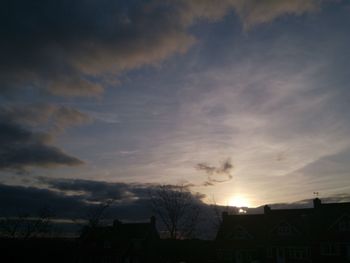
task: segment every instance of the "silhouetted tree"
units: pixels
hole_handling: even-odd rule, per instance
[[[88,224],[89,227],[94,228],[99,226],[106,210],[111,206],[114,201],[115,200],[109,199],[101,203],[96,207],[88,212],[87,216]]]
[[[150,195],[153,211],[164,225],[168,234],[169,238],[174,239],[191,238],[195,233],[195,232],[200,212],[199,197],[190,192],[187,186],[181,185],[162,185],[151,191]]]
[[[5,218],[0,221],[0,232],[2,236],[12,238],[20,238],[27,239],[33,237],[48,235],[52,229],[52,221],[53,213],[49,208],[45,207],[40,210],[36,214],[32,215],[28,213],[24,213],[14,217],[9,217]]]
[[[86,238],[89,233],[94,233],[95,230],[100,226],[101,226],[101,222],[107,209],[112,205],[115,200],[113,199],[109,199],[104,201],[103,201],[95,207],[90,210],[86,215],[86,216],[82,223],[80,220],[72,219],[73,223],[74,222],[81,227],[80,233],[80,237],[84,239],[85,238]]]

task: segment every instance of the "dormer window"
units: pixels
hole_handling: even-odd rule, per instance
[[[277,228],[277,233],[280,235],[291,235],[292,233],[292,229],[290,225],[286,223],[281,223]]]

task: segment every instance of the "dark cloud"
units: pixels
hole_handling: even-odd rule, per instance
[[[0,153],[0,169],[10,169],[21,170],[31,166],[37,166],[46,167],[60,165],[77,165],[82,164],[82,161],[65,153],[58,148],[49,144],[50,135],[45,133],[33,132],[27,130],[20,126],[13,123],[0,122],[0,142],[1,146]]]
[[[151,214],[151,204],[150,199],[151,193],[157,189],[157,185],[154,184],[112,183],[100,181],[69,179],[56,179],[44,177],[39,177],[37,182],[40,184],[40,188],[35,187],[12,186],[0,184],[0,205],[1,209],[0,217],[6,215],[14,215],[20,211],[34,212],[41,207],[48,206],[54,211],[57,216],[63,218],[67,217],[86,217],[89,210],[96,208],[98,204],[113,199],[113,204],[108,210],[108,216],[111,218],[125,218],[131,220],[138,220],[146,218],[148,219]],[[204,196],[193,192],[193,200],[197,200],[199,204],[205,205],[201,201]],[[174,192],[178,186],[173,186]]]
[[[40,177],[38,181],[41,185],[37,187],[29,187],[8,185],[0,184],[0,216],[16,215],[20,212],[34,212],[45,206],[51,207],[57,217],[63,218],[84,217],[89,210],[97,207],[99,202],[104,202],[109,199],[116,199],[110,209],[109,216],[112,218],[139,219],[148,218],[151,212],[150,192],[157,190],[157,185],[153,184],[113,183],[100,181],[67,179],[56,179],[44,177]],[[313,198],[289,203],[280,203],[268,204],[274,209],[287,209],[312,207]],[[329,203],[350,202],[350,194],[344,193],[325,197],[322,197],[322,203]],[[198,200],[198,204],[201,204],[202,208],[209,213],[214,212],[212,206],[201,202],[203,196],[193,193],[194,200]],[[259,207],[246,209],[248,213],[263,213],[263,206]],[[217,205],[217,207],[224,211],[228,207]],[[178,187],[175,184],[174,190]],[[97,202],[91,202],[92,199]]]
[[[76,218],[86,218],[90,211],[97,208],[100,205],[96,202],[91,202],[91,199],[98,200],[104,202],[106,197],[117,197],[112,193],[107,193],[109,189],[96,191],[93,192],[105,192],[105,194],[91,198],[91,196],[86,194],[72,194],[72,189],[89,189],[101,187],[102,182],[95,182],[98,187],[95,187],[93,181],[85,181],[84,186],[91,185],[88,187],[78,186],[83,183],[75,181],[71,184],[75,187],[68,187],[70,190],[47,189],[35,187],[13,186],[0,184],[0,217],[7,216],[17,216],[25,213],[32,214],[38,211],[44,207],[50,208],[57,218],[65,218],[69,219]],[[139,198],[131,202],[123,199],[125,202],[116,202],[108,210],[107,217],[114,218],[142,219],[150,217],[150,206],[146,198]],[[102,184],[107,188],[112,188],[120,192],[124,190],[118,190],[117,186],[112,187],[105,183]],[[63,182],[59,180],[60,185]],[[66,189],[67,187],[61,187]]]
[[[116,81],[116,76],[123,71],[159,61],[176,52],[184,52],[195,40],[185,32],[182,24],[177,21],[176,12],[172,10],[165,4],[150,5],[143,1],[83,0],[74,1],[62,0],[47,1],[41,0],[33,2],[21,0],[3,2],[0,15],[1,35],[0,53],[2,58],[0,66],[1,74],[0,78],[2,87],[8,91],[22,87],[32,87],[49,90],[51,93],[69,95],[89,95],[101,92],[103,83],[112,83]]]
[[[103,221],[110,221],[113,219],[120,219],[124,221],[148,221],[153,212],[150,197],[152,192],[158,189],[159,185],[147,184],[139,184],[111,183],[87,180],[59,179],[46,178],[40,177],[37,182],[41,183],[40,187],[34,187],[12,186],[0,184],[0,217],[8,217],[17,216],[23,214],[35,215],[35,213],[44,207],[49,208],[55,216],[56,219],[67,219],[76,222],[89,218],[89,214],[99,208],[101,203],[105,203],[106,200],[114,199],[114,201],[103,214]],[[201,236],[213,238],[215,234],[215,228],[213,228],[210,215],[215,213],[212,207],[202,202],[203,195],[189,192],[193,198],[192,201],[201,209],[203,217],[199,222],[198,228],[203,230]],[[174,189],[175,192],[179,186],[170,186],[169,190]],[[162,228],[160,219],[157,226]]]
[[[13,186],[0,184],[0,217],[9,216],[17,216],[21,214],[30,214],[35,213],[44,207],[50,207],[57,216],[64,218],[72,218],[86,214],[89,208],[79,197],[66,195],[46,189],[44,189],[33,187]]]
[[[46,167],[50,167],[60,165],[67,165],[72,166],[84,163],[77,158],[69,155],[57,147],[51,144],[57,131],[62,131],[69,126],[86,121],[87,117],[82,113],[70,108],[44,105],[44,106],[33,105],[26,107],[4,107],[0,108],[0,170],[16,170],[21,171],[33,166]]]
[[[45,177],[39,177],[39,181],[47,187],[56,191],[66,192],[70,191],[77,192],[87,201],[92,201],[101,202],[113,199],[118,202],[133,202],[136,200],[149,199],[153,191],[158,189],[159,185],[150,183],[146,184],[128,183],[124,183],[118,182],[114,183],[110,182],[88,180],[76,179],[52,179]],[[195,185],[190,184],[183,185],[167,185],[167,189],[170,191],[184,190],[188,192],[191,192],[190,188]],[[196,200],[201,200],[206,196],[198,193],[192,193]]]
[[[0,54],[1,58],[0,67],[0,83],[2,92],[12,92],[21,88],[34,88],[43,89],[54,94],[67,95],[93,95],[101,92],[106,84],[116,83],[116,78],[121,72],[139,67],[143,65],[156,63],[176,53],[184,53],[196,40],[188,31],[189,26],[199,19],[217,20],[221,18],[231,10],[235,10],[238,15],[242,20],[245,27],[268,22],[284,14],[301,14],[314,10],[318,5],[319,1],[315,0],[248,1],[236,0],[227,0],[216,2],[205,0],[183,1],[168,1],[158,0],[150,1],[132,0],[128,1],[98,0],[87,1],[83,0],[70,1],[68,0],[38,1],[14,0],[2,2],[0,10]]]
[[[121,201],[128,202],[133,201],[137,199],[147,199],[149,196],[149,192],[155,185],[150,185],[118,183],[111,183],[99,181],[84,180],[78,179],[52,179],[44,177],[40,178],[41,182],[46,184],[49,188],[60,191],[65,192],[69,191],[80,192],[81,196],[83,196],[85,200],[90,201],[104,201],[112,199],[117,201]]]
[[[230,180],[233,178],[232,171],[234,167],[230,159],[226,159],[219,167],[212,166],[205,163],[200,163],[196,165],[196,169],[200,171],[204,171],[206,173],[207,177],[207,181],[205,181],[203,185],[206,186],[211,186],[217,183],[225,182]]]

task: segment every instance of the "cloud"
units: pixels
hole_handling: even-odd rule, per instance
[[[253,0],[226,0],[218,2],[197,0],[193,1],[129,1],[95,0],[91,1],[79,0],[72,2],[67,0],[50,2],[42,0],[36,1],[14,0],[2,4],[0,14],[0,30],[2,34],[2,40],[0,44],[0,55],[2,59],[0,63],[0,83],[2,93],[18,92],[19,89],[40,89],[57,95],[80,96],[94,95],[102,92],[104,87],[115,84],[119,76],[122,72],[142,66],[157,63],[176,53],[185,53],[195,42],[195,37],[187,31],[192,24],[201,19],[218,20],[234,9],[242,21],[246,29],[261,23],[265,23],[285,14],[292,14],[299,15],[316,9],[320,1],[315,0],[297,0],[293,1],[285,0],[267,0],[263,1]]]
[[[242,0],[225,0],[221,1],[201,0],[194,0],[192,1],[179,1],[183,9],[183,19],[188,22],[198,19],[203,19],[216,20],[220,19],[226,15],[231,11],[234,10],[241,20],[244,28],[249,29],[260,24],[268,23],[281,16],[286,15],[300,15],[318,10],[321,6],[322,0]]]
[[[215,67],[209,66],[201,72],[192,73],[186,84],[188,88],[181,93],[182,98],[176,133],[169,133],[169,138],[166,145],[169,152],[176,150],[182,154],[179,159],[192,168],[205,160],[210,168],[217,165],[209,160],[221,160],[229,156],[234,156],[234,176],[241,179],[233,183],[238,190],[261,194],[256,202],[280,198],[282,192],[286,201],[294,199],[298,196],[303,198],[314,191],[346,191],[344,183],[347,179],[345,165],[340,166],[331,162],[325,162],[323,168],[317,163],[318,170],[299,171],[320,158],[338,153],[349,147],[349,123],[342,113],[346,112],[345,107],[346,103],[338,103],[346,97],[342,89],[343,84],[336,85],[339,75],[333,73],[333,69],[329,64],[340,66],[333,61],[341,60],[341,56],[324,52],[324,46],[310,50],[308,44],[311,39],[305,39],[303,34],[291,30],[281,38],[277,37],[263,43],[258,42],[244,43],[245,47],[234,55],[229,51],[220,53],[226,63]],[[232,193],[232,183],[218,184],[217,195],[221,196],[223,204]],[[312,172],[317,180],[311,181],[308,177]],[[165,158],[163,150],[158,158]],[[332,46],[330,50],[337,49]]]
[[[30,167],[49,167],[61,165],[73,166],[82,164],[83,162],[77,158],[69,155],[57,147],[51,144],[57,132],[62,132],[66,127],[87,121],[88,117],[84,114],[76,110],[66,107],[62,107],[50,105],[32,105],[25,107],[16,106],[8,107],[4,107],[0,108],[0,142],[1,146],[0,153],[0,170],[25,170]]]
[[[125,221],[148,221],[153,212],[149,193],[158,189],[158,185],[152,184],[120,183],[112,183],[100,181],[50,178],[42,177],[36,177],[38,185],[29,187],[0,184],[0,217],[11,217],[26,213],[32,215],[44,207],[49,208],[54,214],[56,219],[73,219],[80,220],[89,218],[89,214],[94,211],[99,207],[100,203],[110,198],[116,198],[104,213],[103,220],[110,221],[114,219],[119,219]],[[214,215],[214,211],[211,206],[201,201],[204,195],[188,192],[193,198],[192,200],[199,208],[205,216],[200,220],[197,227],[202,236],[214,238],[215,230],[212,226],[210,213]],[[169,191],[176,190],[179,186],[173,185],[169,185]],[[163,228],[161,220],[158,220],[158,230]],[[130,192],[134,196],[130,199]],[[184,190],[187,192],[187,186]]]
[[[36,103],[38,104],[20,105],[13,105],[5,107],[0,108],[0,118],[6,119],[14,122],[33,127],[44,124],[49,131],[57,133],[62,132],[67,128],[73,126],[83,124],[91,121],[91,119],[88,115],[73,108],[65,106],[50,104]]]
[[[202,185],[207,186],[211,186],[217,183],[225,182],[230,180],[233,178],[232,173],[233,167],[234,167],[230,159],[227,159],[222,163],[220,167],[217,167],[209,165],[205,163],[200,163],[196,165],[196,169],[202,171],[203,171],[207,174],[207,178],[208,180]]]
[[[39,180],[44,186],[56,191],[67,192],[75,192],[82,196],[86,201],[101,202],[106,201],[111,199],[120,202],[127,203],[142,199],[149,199],[152,192],[158,189],[159,185],[150,183],[130,183],[97,181],[78,179],[55,179],[44,177],[39,177]],[[169,191],[176,191],[180,188],[190,193],[190,188],[194,186],[190,184],[186,184],[184,185],[167,185]],[[203,194],[193,193],[194,198],[200,200],[205,197]]]
[[[158,189],[156,184],[116,183],[101,181],[70,179],[65,179],[41,177],[37,177],[37,186],[26,187],[24,186],[13,186],[0,184],[0,217],[6,215],[15,215],[14,213],[23,210],[32,212],[45,205],[49,205],[58,217],[68,217],[66,216],[82,217],[86,216],[87,211],[95,207],[101,202],[113,199],[114,201],[110,209],[109,215],[111,218],[115,217],[133,219],[138,219],[149,218],[151,212],[150,193]],[[191,193],[193,196],[193,200],[199,204],[204,205],[202,201],[203,195],[196,193]],[[2,204],[1,200],[8,200],[8,205]],[[174,185],[172,189],[176,192],[177,186]],[[190,192],[186,187],[186,191]]]
[[[152,185],[144,185],[120,183],[112,183],[100,181],[96,181],[77,179],[53,179],[42,177],[41,182],[45,184],[52,189],[57,190],[63,192],[73,191],[74,192],[79,192],[84,199],[88,201],[98,202],[105,201],[111,199],[119,201],[123,200],[125,202],[132,201],[136,199],[144,198],[148,199],[148,192],[152,187]]]
[[[323,203],[335,203],[350,202],[350,195],[347,193],[339,193],[341,194],[330,195],[332,196],[327,196],[323,198],[321,198]]]
[[[235,8],[235,10],[241,19],[245,29],[249,29],[260,24],[268,23],[281,16],[286,15],[301,15],[305,13],[317,11],[320,7],[321,1],[319,0],[292,0],[294,1],[286,0],[247,0],[239,0],[237,1],[232,1]]]
[[[18,125],[11,123],[0,122],[0,141],[1,145],[0,154],[0,170],[8,169],[21,170],[34,166],[44,167],[48,167],[60,165],[65,165],[74,166],[84,163],[80,160],[67,154],[57,147],[50,145],[49,141],[50,139],[50,135],[45,133],[36,132],[32,132]]]
[[[0,45],[0,50],[3,61],[0,65],[2,87],[7,91],[21,87],[32,87],[46,90],[54,94],[65,95],[93,95],[103,90],[103,83],[114,83],[118,74],[125,70],[136,68],[143,65],[155,63],[162,60],[172,54],[186,51],[195,39],[183,30],[183,25],[177,22],[176,16],[170,9],[164,8],[160,5],[151,6],[141,1],[130,1],[132,2],[106,0],[98,1],[59,1],[49,2],[40,0],[35,3],[21,0],[16,0],[2,5],[1,22],[1,29],[4,38]]]
[[[88,205],[81,201],[80,197],[66,195],[46,189],[34,187],[15,186],[11,185],[0,184],[0,217],[9,216],[17,216],[26,213],[31,214],[38,211],[44,207],[48,207],[52,208],[55,215],[65,218],[73,218],[87,213],[88,209]]]

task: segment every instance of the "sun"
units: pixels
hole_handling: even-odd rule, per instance
[[[231,197],[228,201],[228,205],[230,206],[241,207],[249,207],[250,205],[249,201],[245,198],[241,196],[235,196]]]

